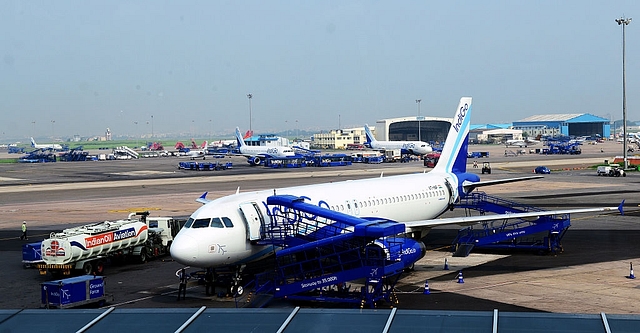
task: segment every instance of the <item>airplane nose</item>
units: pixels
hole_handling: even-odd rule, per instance
[[[198,256],[197,255],[197,243],[193,237],[183,235],[179,235],[172,243],[170,247],[170,253],[172,258],[178,262],[185,265],[191,265],[196,262]]]

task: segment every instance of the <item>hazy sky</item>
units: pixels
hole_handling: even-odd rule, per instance
[[[256,133],[296,128],[323,129],[363,125],[384,118],[418,115],[417,99],[421,99],[420,115],[451,117],[461,95],[474,97],[473,124],[512,122],[534,114],[565,113],[588,113],[614,119],[622,119],[622,28],[615,23],[616,17],[640,15],[640,1],[297,1],[24,1],[0,0],[0,141],[7,138],[84,136],[102,135],[108,126],[115,135],[151,132],[151,116],[155,133],[229,133],[238,125],[243,131],[249,128],[249,101],[246,95],[252,93],[252,127]],[[627,119],[640,121],[640,16],[626,27]]]

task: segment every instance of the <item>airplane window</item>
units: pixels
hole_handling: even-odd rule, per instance
[[[331,206],[330,209],[334,211],[335,211],[335,207],[333,206]]]
[[[340,205],[340,210],[343,211],[344,209],[344,205]]]
[[[214,228],[223,228],[223,226],[222,222],[220,218],[213,218],[211,221],[211,222],[210,226]]]
[[[354,208],[356,208],[357,210],[358,206],[357,202],[354,202]]]
[[[184,227],[186,228],[190,228],[194,220],[193,218],[189,218],[185,224]]]
[[[224,224],[227,228],[229,228],[233,227],[233,224],[231,220],[227,217],[223,217],[222,219]]]
[[[351,208],[350,204],[348,202],[347,204],[347,210],[350,210]]]
[[[206,219],[196,219],[193,224],[192,227],[195,228],[200,228],[209,227],[210,221],[210,219],[208,218]]]

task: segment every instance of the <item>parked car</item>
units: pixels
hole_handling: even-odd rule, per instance
[[[534,169],[534,173],[539,174],[550,174],[551,172],[549,168],[545,166],[539,166]]]

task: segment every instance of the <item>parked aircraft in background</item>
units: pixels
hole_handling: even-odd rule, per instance
[[[365,132],[367,140],[365,145],[372,149],[381,150],[387,150],[400,149],[402,154],[408,154],[421,156],[432,152],[432,147],[428,143],[420,141],[380,141],[376,140],[369,128],[365,123]]]
[[[524,139],[520,140],[508,140],[505,142],[505,146],[508,147],[512,146],[515,147],[526,147],[538,144],[541,142],[536,140],[530,139]]]
[[[187,153],[186,151],[185,156],[190,158],[192,160],[196,159],[201,158],[204,160],[206,159],[207,149],[208,151],[208,145],[207,141],[204,141],[201,148],[199,149],[190,149]],[[192,142],[193,144],[193,139]]]
[[[254,242],[261,238],[260,229],[262,225],[269,225],[270,218],[276,214],[267,204],[267,198],[275,194],[296,196],[323,209],[363,218],[387,219],[405,224],[405,234],[426,232],[432,227],[450,224],[473,224],[486,221],[549,215],[617,210],[613,207],[487,215],[437,219],[442,213],[453,208],[454,203],[478,187],[538,178],[543,176],[522,177],[481,182],[477,173],[466,173],[468,137],[472,97],[462,97],[456,111],[439,162],[431,172],[309,185],[238,193],[209,201],[204,193],[197,201],[205,204],[193,213],[175,238],[171,248],[171,255],[179,263],[193,267],[234,270],[238,276],[247,265],[263,259],[279,249],[269,245],[261,245]],[[413,255],[402,256],[403,265],[409,267],[424,254],[425,246],[420,239],[405,237],[403,242]],[[241,286],[236,279],[229,288],[232,292],[242,293]],[[370,245],[383,247],[386,240],[382,239]],[[238,140],[243,143],[237,129]]]
[[[246,145],[239,129],[240,128],[236,128],[235,135],[236,133],[236,141],[237,147],[241,155],[247,157],[250,164],[255,165],[260,165],[265,158],[272,157],[292,157],[296,155],[293,149],[289,147],[281,146],[250,146]]]
[[[59,144],[53,143],[41,144],[37,144],[34,139],[33,137],[30,138],[31,142],[31,146],[34,148],[39,149],[46,149],[63,150],[64,148]]]

